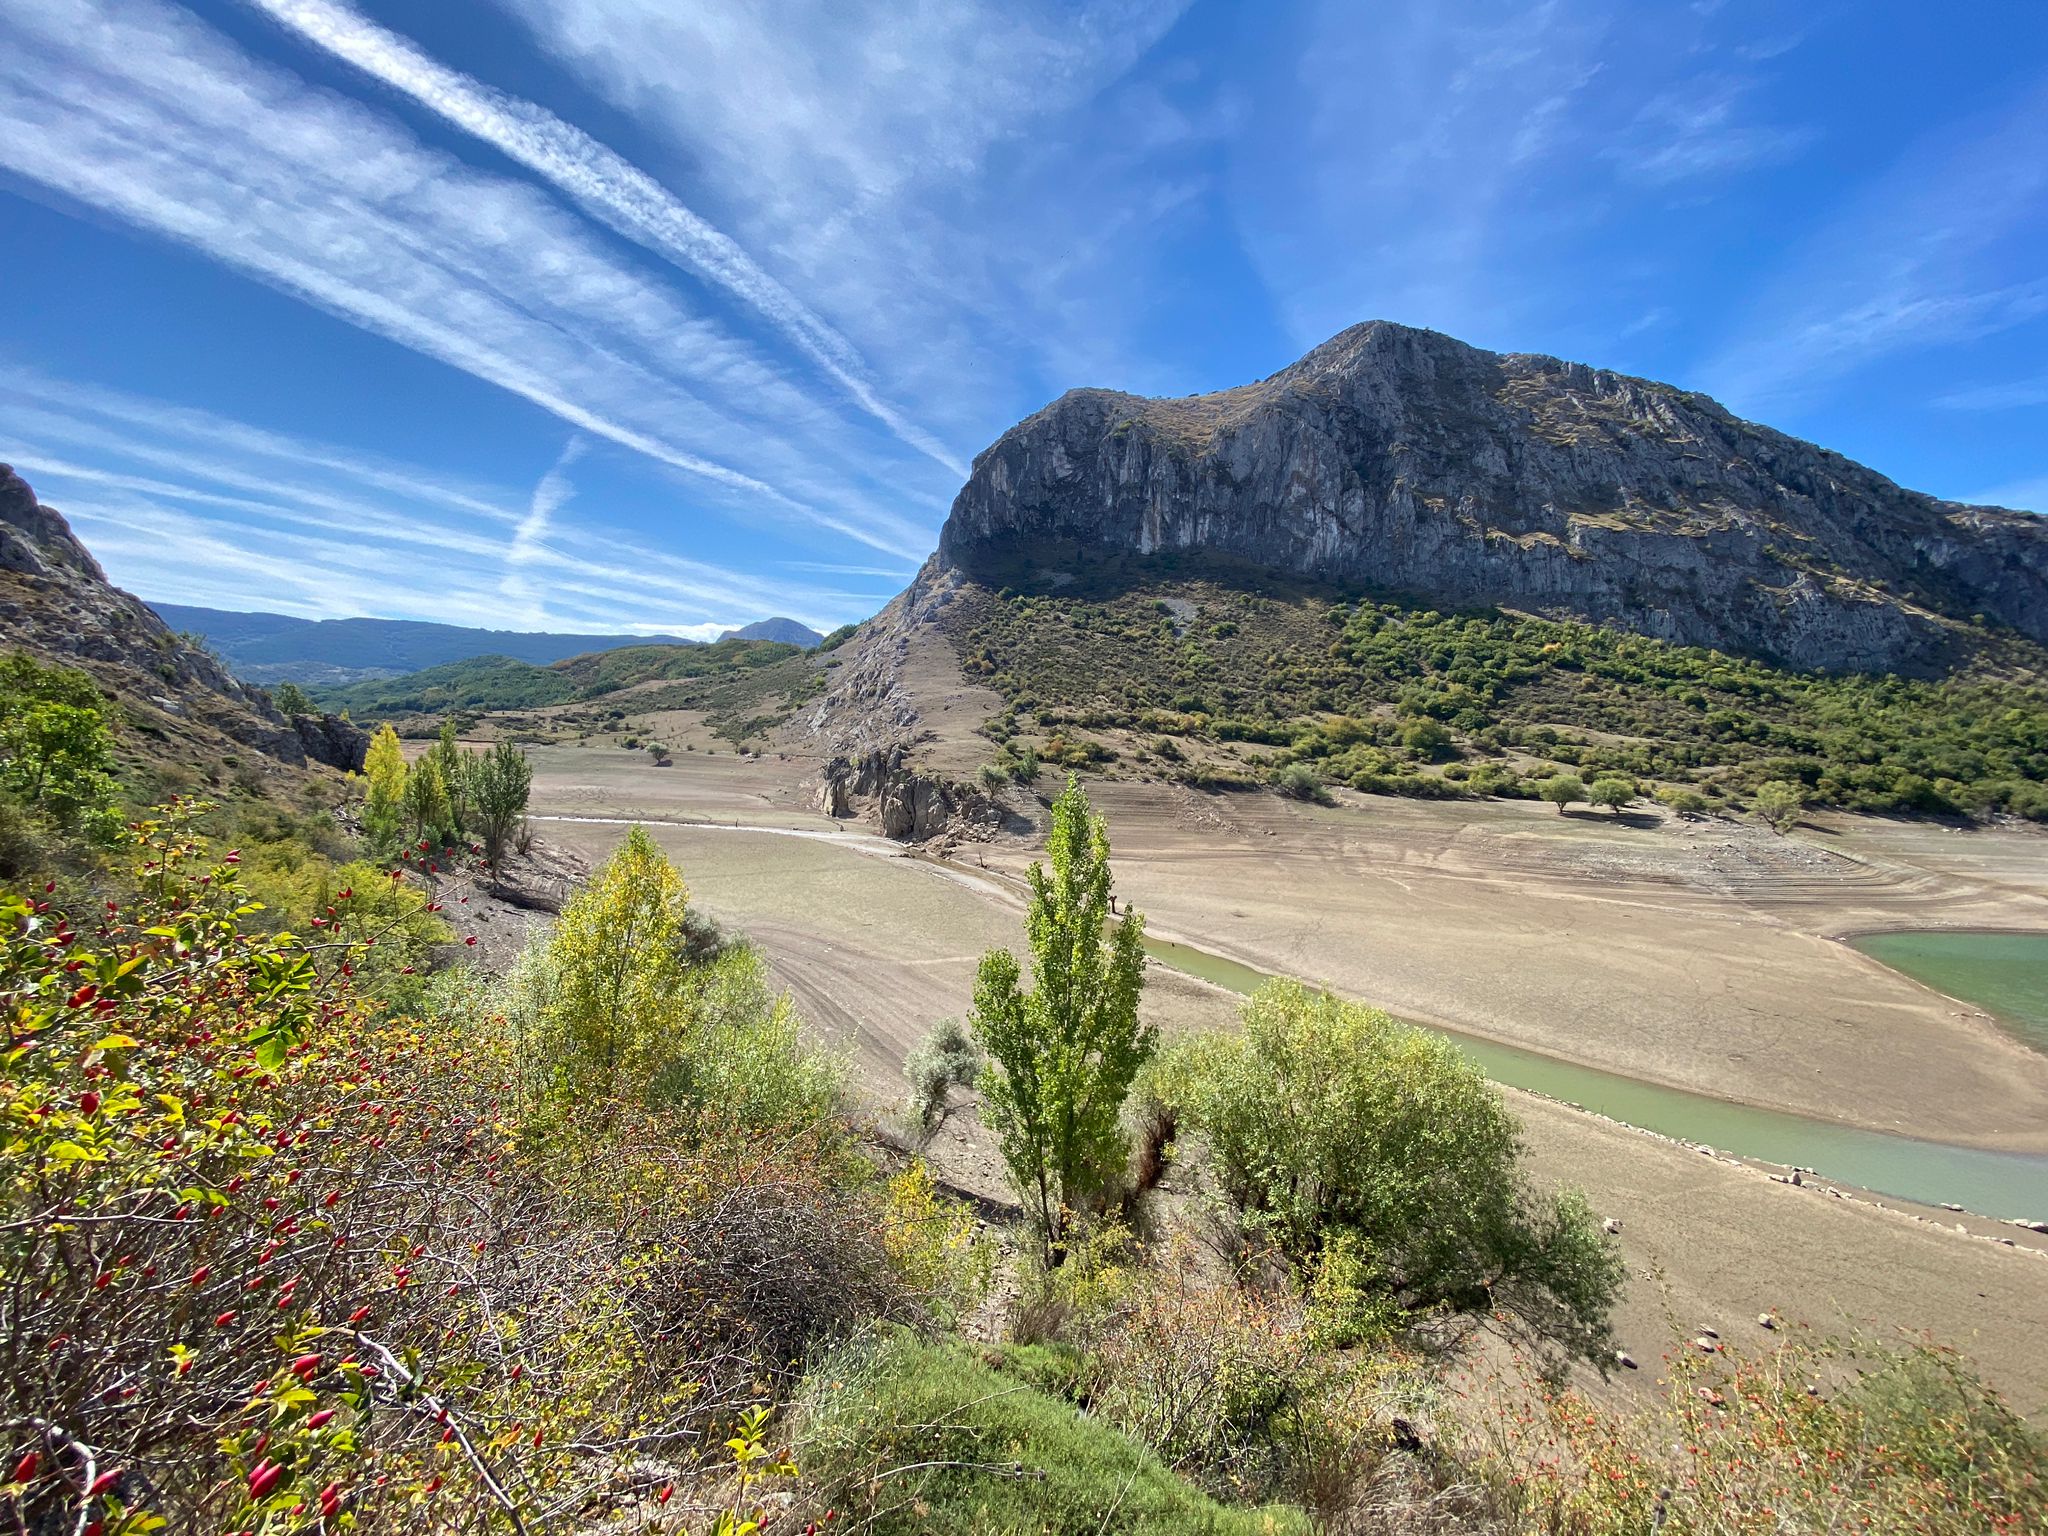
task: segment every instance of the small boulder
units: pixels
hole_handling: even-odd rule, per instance
[[[1773,1314],[1766,1312],[1758,1315],[1757,1321],[1759,1326],[1767,1330],[1775,1330],[1779,1324]]]
[[[1622,1229],[1622,1224],[1617,1218],[1609,1217],[1603,1221],[1603,1231],[1609,1236],[1618,1235]]]
[[[1638,1369],[1638,1364],[1634,1358],[1625,1351],[1617,1350],[1615,1354],[1616,1364],[1625,1369],[1633,1370]]]

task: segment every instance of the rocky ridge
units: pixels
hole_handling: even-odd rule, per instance
[[[145,603],[113,585],[58,511],[40,503],[31,488],[11,467],[0,463],[0,637],[47,660],[83,669],[120,702],[131,726],[166,743],[183,743],[185,758],[217,763],[224,749],[237,743],[294,768],[314,763],[351,770],[360,768],[368,739],[358,727],[334,715],[306,714],[286,717],[264,693],[236,681],[213,655],[175,634]]]
[[[1704,395],[1548,357],[1489,353],[1433,332],[1376,321],[1351,328],[1261,384],[1185,399],[1152,399],[1098,389],[1071,390],[979,454],[942,532],[935,570],[984,575],[1018,565],[1051,571],[1104,554],[1212,556],[1418,599],[1434,607],[1494,607],[1613,625],[1679,643],[1709,646],[1807,670],[1935,672],[1966,651],[1988,620],[2048,644],[2048,522],[2027,513],[1957,504],[1908,490],[1839,455],[1736,417]]]

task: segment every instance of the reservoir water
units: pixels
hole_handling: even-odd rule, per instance
[[[1933,989],[1990,1012],[2023,1043],[2048,1054],[2048,934],[1957,930],[1953,931],[1905,931],[1862,935],[1850,941],[1859,951]]]
[[[1453,1031],[1442,1030],[1496,1081],[1549,1096],[1669,1137],[1775,1163],[1814,1169],[1828,1178],[1927,1204],[1953,1202],[1985,1215],[2048,1220],[2048,1156],[1973,1149],[1849,1127],[1646,1082]],[[1147,937],[1146,949],[1158,962],[1239,993],[1249,993],[1270,978],[1266,973],[1195,947]],[[2037,963],[2048,963],[2047,948]]]

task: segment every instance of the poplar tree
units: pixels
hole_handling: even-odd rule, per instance
[[[1074,1212],[1110,1186],[1129,1155],[1119,1118],[1134,1077],[1156,1048],[1156,1031],[1137,1019],[1143,979],[1143,918],[1131,909],[1109,933],[1112,882],[1106,826],[1072,776],[1053,806],[1048,848],[1051,870],[1035,862],[1029,872],[1031,898],[1025,923],[1035,983],[1029,993],[1020,990],[1020,962],[1006,949],[991,951],[980,962],[971,1021],[975,1036],[992,1063],[981,1079],[983,1112],[996,1132],[1010,1178],[1038,1227],[1048,1268],[1063,1260]]]
[[[454,720],[443,721],[436,744],[427,755],[438,771],[447,805],[447,829],[458,837],[469,834],[470,773],[473,759],[461,748]]]
[[[373,851],[386,856],[394,849],[403,828],[407,782],[409,771],[396,733],[387,722],[373,737],[365,757],[364,774],[367,784],[364,818],[366,837]]]

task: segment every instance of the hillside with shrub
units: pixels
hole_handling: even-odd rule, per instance
[[[1801,803],[1883,813],[2048,817],[2048,652],[2007,634],[1966,667],[1939,678],[1791,671],[1765,662],[1596,626],[1489,610],[1455,613],[1257,571],[1171,558],[1104,562],[1080,579],[1036,580],[1021,572],[1000,588],[962,580],[937,620],[969,677],[998,692],[1005,706],[984,729],[1004,761],[1028,748],[1042,760],[1100,771],[1235,787],[1275,781],[1302,794],[1326,785],[1424,797],[1537,796],[1554,780],[1625,782],[1629,797],[1656,795],[1681,808],[1751,807],[1764,784],[1790,785]]]
[[[772,728],[823,687],[823,674],[810,648],[781,642],[729,638],[707,645],[635,645],[573,657],[542,668],[496,655],[453,663],[397,678],[371,680],[343,687],[309,690],[322,707],[367,720],[459,712],[524,711],[598,702],[629,690],[635,710],[698,710],[709,716],[713,729],[737,742]],[[567,711],[580,719],[589,711]]]

